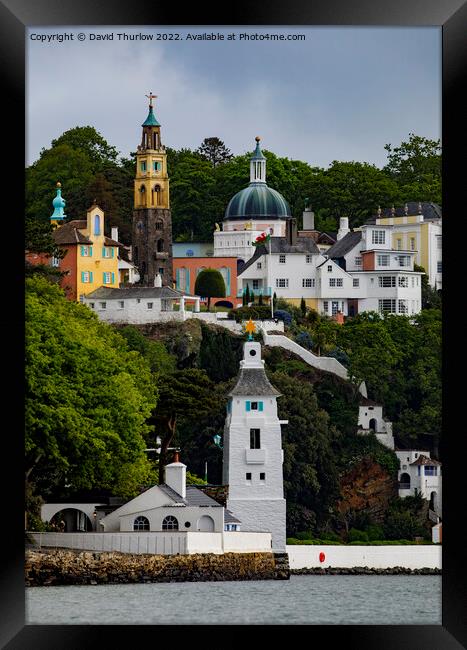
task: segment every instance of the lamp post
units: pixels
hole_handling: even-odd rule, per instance
[[[218,434],[217,434],[213,436],[213,438],[214,444],[221,449],[223,449],[223,447],[221,444],[221,436]]]

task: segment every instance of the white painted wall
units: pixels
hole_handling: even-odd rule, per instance
[[[142,554],[159,554],[164,555],[181,554],[212,553],[219,554],[230,552],[236,553],[253,552],[271,552],[271,533],[227,532],[223,533],[217,532],[212,533],[192,532],[162,532],[76,533],[31,532],[31,535],[39,547],[50,547],[71,548],[81,550],[118,552]]]
[[[184,321],[184,313],[179,311],[161,311],[161,300],[154,298],[141,298],[139,303],[137,298],[114,299],[102,298],[99,299],[91,298],[85,296],[82,301],[97,314],[100,320],[111,323],[121,323],[140,324],[170,321]],[[148,302],[153,304],[152,309],[148,309]],[[119,306],[122,300],[124,304],[123,308]],[[106,307],[102,308],[101,303],[105,303]]]
[[[324,568],[332,567],[338,568],[367,567],[381,569],[400,567],[411,569],[419,569],[423,568],[442,569],[442,547],[427,545],[376,546],[318,545],[287,545],[286,550],[289,556],[290,569],[313,568],[317,567]],[[319,556],[322,551],[325,555],[325,561],[320,563]]]

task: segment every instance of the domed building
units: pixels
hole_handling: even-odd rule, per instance
[[[260,148],[260,138],[256,136],[256,148],[250,160],[250,182],[248,186],[235,194],[228,203],[221,229],[214,231],[214,257],[222,257],[227,255],[237,257],[239,261],[245,262],[253,256],[256,248],[251,244],[261,233],[265,232],[277,237],[285,236],[286,230],[286,221],[292,216],[289,204],[279,192],[269,187],[266,182],[266,159]]]

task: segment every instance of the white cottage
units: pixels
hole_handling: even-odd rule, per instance
[[[286,504],[283,487],[283,453],[281,439],[281,425],[288,422],[279,420],[277,412],[277,398],[281,395],[268,381],[264,368],[264,363],[261,359],[261,343],[249,341],[244,344],[244,356],[240,364],[240,371],[236,386],[230,391],[224,433],[223,460],[223,483],[228,485],[228,495],[227,506],[241,521],[242,531],[272,532],[272,546],[274,551],[284,551],[286,540]]]
[[[143,531],[159,532],[166,531],[188,531],[221,532],[225,530],[239,530],[240,521],[220,504],[194,485],[186,485],[186,465],[180,462],[177,453],[173,462],[165,467],[165,484],[155,485],[102,518],[100,522],[104,532],[120,532]]]

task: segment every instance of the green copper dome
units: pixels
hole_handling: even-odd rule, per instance
[[[277,219],[291,216],[290,208],[288,203],[280,193],[261,182],[262,183],[250,183],[250,185],[233,196],[228,205],[225,212],[225,219],[264,217],[277,218]]]
[[[153,107],[151,106],[150,105],[148,115],[146,119],[143,123],[142,126],[160,126],[160,125],[155,116],[153,111]]]
[[[61,183],[58,182],[56,186],[57,187],[56,191],[56,195],[52,202],[52,204],[54,211],[50,218],[52,220],[61,220],[65,218],[64,210],[66,203],[65,199],[61,195]]]

